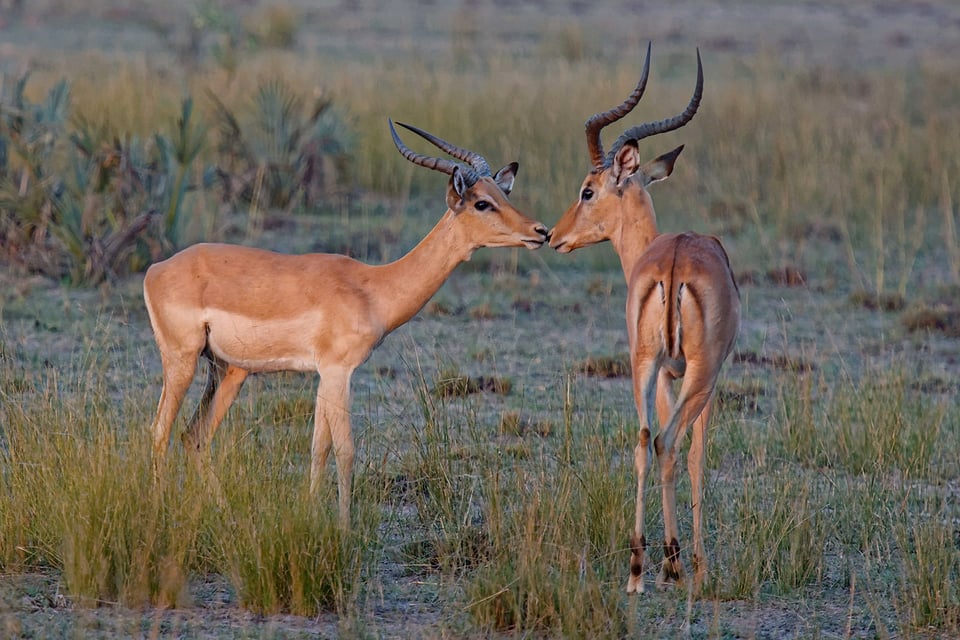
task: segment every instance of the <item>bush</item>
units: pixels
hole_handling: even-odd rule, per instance
[[[15,82],[10,95],[0,95],[0,236],[4,248],[0,259],[75,285],[95,285],[109,277],[139,270],[150,260],[178,243],[181,207],[188,187],[187,176],[204,143],[204,130],[193,123],[191,98],[184,100],[176,129],[170,137],[158,133],[149,140],[110,138],[106,126],[79,117],[69,122],[70,90],[67,81],[56,83],[42,103],[32,104],[25,96],[28,73]]]
[[[238,117],[211,92],[219,132],[216,164],[191,180],[207,142],[205,126],[195,117],[192,98],[186,97],[170,134],[157,133],[146,138],[110,134],[108,124],[70,116],[70,85],[64,80],[55,85],[42,102],[34,104],[24,94],[29,75],[22,75],[0,99],[0,260],[75,285],[95,285],[110,278],[142,270],[147,264],[180,248],[184,223],[181,214],[188,191],[219,181],[224,202],[266,208],[312,207],[331,191],[335,182],[348,173],[347,153],[353,138],[327,96],[319,95],[306,109],[304,101],[279,80],[260,85],[252,109]]]
[[[253,104],[238,116],[212,92],[207,92],[214,104],[219,136],[217,147],[218,160],[216,172],[222,187],[222,197],[225,202],[240,203],[256,207],[289,209],[298,204],[309,209],[331,191],[335,182],[347,174],[347,153],[353,144],[353,135],[332,106],[332,99],[324,93],[318,95],[307,105],[283,81],[273,80],[259,85]]]

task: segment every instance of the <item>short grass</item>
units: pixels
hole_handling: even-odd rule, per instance
[[[628,598],[624,594],[634,482],[631,459],[636,427],[628,379],[578,371],[580,363],[623,348],[621,275],[611,271],[612,295],[570,312],[572,301],[588,298],[596,274],[566,271],[567,293],[538,288],[541,310],[477,321],[465,308],[449,315],[425,315],[390,338],[358,374],[354,422],[359,446],[354,532],[337,530],[332,489],[315,502],[306,495],[313,379],[297,375],[252,378],[214,444],[214,467],[223,496],[206,487],[173,444],[164,483],[152,486],[147,433],[159,384],[132,384],[126,371],[137,370],[158,381],[152,346],[130,282],[130,310],[122,313],[116,296],[72,299],[74,310],[100,309],[105,319],[90,324],[90,313],[75,313],[54,332],[38,330],[34,317],[61,303],[59,289],[40,287],[6,307],[3,335],[3,475],[0,523],[4,580],[15,596],[8,622],[30,630],[38,622],[24,602],[47,602],[81,630],[110,611],[131,611],[123,625],[154,616],[190,633],[212,623],[198,613],[222,606],[217,633],[229,634],[238,611],[251,611],[292,634],[288,613],[307,617],[315,633],[350,628],[374,635],[455,633],[619,637],[632,633],[673,635],[686,626],[695,635],[805,636],[838,633],[948,637],[957,632],[958,592],[955,485],[960,457],[960,417],[950,392],[917,382],[941,375],[892,312],[862,310],[892,334],[886,349],[857,363],[855,376],[835,366],[863,354],[821,345],[791,359],[774,348],[767,301],[780,297],[779,313],[798,312],[816,301],[826,310],[817,320],[856,345],[858,333],[841,296],[756,285],[744,287],[748,319],[741,347],[720,384],[723,401],[711,430],[705,515],[711,567],[704,595],[689,606],[682,590]],[[508,373],[515,382],[509,393],[436,394],[435,389],[451,376],[452,361],[464,377]],[[465,272],[439,294],[479,300],[499,286],[482,274]],[[483,345],[463,338],[479,322],[505,346],[482,359],[468,357]],[[799,349],[810,319],[795,320],[783,337],[786,349]],[[689,484],[680,477],[681,533],[690,534]],[[647,513],[652,540],[661,528],[656,497]],[[28,587],[34,576],[56,576],[56,588]],[[753,357],[747,350],[765,335],[767,341]],[[537,428],[502,428],[522,422]]]

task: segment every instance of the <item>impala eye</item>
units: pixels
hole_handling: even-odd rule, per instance
[[[584,188],[581,194],[581,199],[585,201],[589,200],[593,197],[594,193],[592,189],[588,188]]]
[[[492,208],[492,204],[488,201],[480,200],[473,207],[478,211],[484,211],[488,210]]]

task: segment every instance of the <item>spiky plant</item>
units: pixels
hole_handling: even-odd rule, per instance
[[[15,81],[9,94],[0,91],[0,236],[5,252],[0,258],[75,285],[96,284],[111,276],[141,268],[149,259],[179,245],[180,212],[189,183],[189,173],[205,142],[204,128],[195,122],[190,97],[182,103],[181,114],[171,135],[157,134],[145,142],[133,136],[111,138],[106,124],[92,122],[80,116],[69,121],[69,86],[64,80],[55,85],[43,102],[33,104],[24,96],[28,74]],[[150,224],[155,217],[160,219],[159,226]]]
[[[212,92],[208,94],[213,102],[219,134],[217,171],[223,190],[223,199],[228,202],[238,202],[262,208],[289,209],[297,205],[309,208],[319,202],[331,189],[333,182],[345,176],[347,152],[353,144],[353,135],[333,105],[330,96],[322,92],[308,101],[295,93],[281,80],[271,80],[260,84],[251,107],[239,115],[229,108]]]

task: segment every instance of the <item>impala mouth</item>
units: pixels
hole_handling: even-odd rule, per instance
[[[529,250],[535,250],[540,248],[550,240],[550,232],[544,227],[539,225],[533,230],[538,234],[536,238],[530,238],[522,239],[521,241]]]
[[[553,249],[559,253],[563,254],[571,252],[573,250],[571,246],[564,240],[560,240],[555,243],[551,241],[550,245]]]

